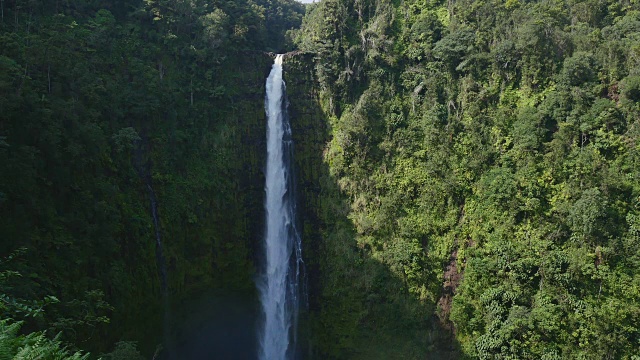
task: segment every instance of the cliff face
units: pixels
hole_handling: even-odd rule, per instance
[[[108,352],[116,341],[137,341],[144,352],[150,354],[161,341],[165,309],[171,314],[169,337],[184,323],[186,301],[212,292],[216,295],[235,295],[255,302],[254,269],[262,234],[264,141],[265,135],[264,82],[273,61],[270,56],[261,52],[244,53],[240,51],[199,52],[197,57],[154,43],[154,39],[119,25],[103,10],[97,16],[111,27],[97,31],[93,22],[76,26],[57,24],[65,29],[63,38],[43,30],[53,25],[46,21],[34,24],[34,48],[44,48],[50,37],[60,41],[55,48],[69,49],[52,58],[44,53],[22,53],[17,47],[1,46],[0,63],[0,238],[0,259],[22,248],[11,267],[23,275],[14,289],[1,288],[10,297],[36,300],[55,295],[61,302],[47,307],[42,319],[26,318],[25,330],[47,329],[49,333],[63,332],[63,339],[95,354]],[[5,64],[30,64],[5,77]],[[23,39],[22,30],[0,26],[3,34],[17,31],[12,37]],[[72,22],[70,18],[55,16],[56,20]],[[157,252],[158,238],[163,251]],[[166,290],[168,302],[162,301]]]
[[[208,117],[198,138],[194,140],[193,152],[180,154],[182,161],[171,166],[151,168],[153,186],[157,194],[162,236],[167,267],[170,305],[170,336],[179,353],[198,359],[197,347],[203,353],[245,354],[252,357],[255,320],[258,316],[258,303],[254,279],[262,259],[264,228],[264,172],[266,149],[265,81],[273,64],[273,54],[254,52],[231,58],[225,63],[217,81],[227,85],[225,98],[213,100],[204,111]],[[308,281],[311,312],[320,313],[320,271],[325,217],[322,213],[323,180],[328,181],[328,171],[322,157],[328,134],[327,118],[320,106],[316,84],[313,55],[299,54],[285,60],[285,76],[292,130],[295,144],[295,171],[298,199],[297,203],[299,226],[304,244],[303,253]],[[153,325],[160,330],[162,309],[160,287],[153,255],[153,239],[149,238],[145,266],[148,270],[147,275],[138,274],[140,283],[150,282],[152,290],[143,298],[132,298],[126,309],[128,316],[114,318],[114,324],[129,331],[124,339],[140,339],[147,352],[154,346],[160,334],[148,335],[141,339],[140,324],[131,324],[129,319],[136,319],[131,314],[137,311],[148,314],[146,326]],[[233,333],[235,344],[229,346],[210,345],[201,334],[217,334],[223,326],[229,329],[244,328]],[[167,164],[172,152],[169,143],[161,147],[147,149],[154,164]],[[302,339],[311,339],[309,318],[303,313],[300,329]],[[302,341],[301,347],[308,351],[307,341]],[[238,344],[245,344],[247,349],[241,349]],[[145,303],[153,305],[144,308]]]
[[[238,312],[255,312],[256,295],[254,277],[261,252],[264,212],[263,208],[266,117],[264,107],[265,81],[273,60],[268,54],[256,53],[242,54],[224,64],[220,82],[233,85],[226,89],[227,98],[212,103],[213,113],[200,139],[199,151],[186,155],[187,174],[181,181],[159,182],[159,205],[171,208],[177,204],[184,205],[183,209],[173,209],[162,218],[172,307],[172,335],[178,343],[189,340],[196,328],[218,321],[220,313],[211,313],[211,307],[222,307]],[[243,304],[239,309],[231,306],[230,298],[234,298]],[[254,325],[245,319],[248,327]]]
[[[433,304],[416,299],[410,292],[403,279],[398,277],[371,249],[363,244],[354,226],[357,202],[362,200],[346,198],[343,189],[345,184],[337,179],[335,165],[328,161],[327,153],[334,136],[341,136],[331,125],[338,126],[335,117],[328,113],[332,103],[323,96],[317,76],[317,59],[314,54],[299,52],[285,58],[285,78],[290,105],[289,112],[295,144],[296,174],[298,178],[299,211],[304,247],[303,252],[307,268],[309,291],[309,312],[303,315],[302,338],[307,339],[306,346],[307,358],[364,359],[409,358],[423,358],[429,354],[438,358],[453,356],[449,350],[450,340],[433,315]]]
[[[328,123],[326,115],[321,108],[314,68],[313,54],[298,54],[285,58],[284,71],[289,105],[289,113],[295,147],[295,165],[297,184],[298,206],[298,218],[304,245],[303,254],[306,264],[309,281],[311,305],[312,309],[318,305],[313,303],[317,299],[318,269],[319,264],[318,253],[322,239],[321,234],[322,215],[321,213],[322,179],[327,176],[327,170],[323,160],[323,151],[328,140]]]
[[[640,236],[638,151],[640,83],[638,7],[592,7],[584,14],[582,4],[535,1],[504,7],[501,2],[459,1],[454,2],[325,0],[310,8],[296,37],[301,51],[315,52],[321,108],[330,110],[327,119],[331,127],[323,153],[329,176],[319,179],[321,191],[317,199],[319,245],[312,259],[318,263],[317,305],[311,312],[314,344],[321,358],[423,358],[628,358],[637,352],[640,292],[621,285],[640,278]]]
[[[291,53],[284,60],[284,73],[289,104],[288,108],[294,143],[295,170],[297,190],[298,227],[302,237],[309,311],[301,314],[301,325],[299,329],[299,337],[304,340],[298,343],[308,359],[313,357],[315,342],[317,320],[313,317],[321,312],[321,275],[323,240],[323,232],[325,220],[322,210],[323,192],[327,192],[322,185],[328,178],[328,170],[323,160],[323,154],[329,134],[327,116],[321,108],[314,67],[315,63],[313,54]]]
[[[0,21],[0,239],[0,272],[10,269],[23,275],[13,284],[0,283],[2,297],[37,301],[54,296],[61,301],[51,305],[35,320],[17,307],[2,311],[4,317],[25,321],[24,332],[46,330],[49,334],[62,332],[61,340],[96,354],[107,353],[117,341],[137,341],[144,353],[151,354],[164,337],[181,337],[193,298],[236,296],[255,306],[254,276],[263,232],[263,174],[265,141],[264,84],[274,58],[257,49],[284,47],[284,29],[298,27],[305,7],[292,1],[202,3],[176,7],[156,2],[132,1],[79,1],[60,3],[33,2],[26,6],[2,3],[2,15],[14,22]],[[16,258],[7,268],[3,267],[7,258]]]
[[[209,346],[210,341],[199,341],[203,333],[215,334],[223,327],[232,332],[235,344],[229,347],[213,345],[202,353],[227,353],[234,357],[243,354],[253,358],[254,327],[258,312],[254,278],[262,259],[264,228],[264,172],[266,149],[265,81],[272,66],[274,54],[255,52],[228,63],[220,81],[233,85],[224,104],[217,103],[216,125],[207,128],[206,133],[217,137],[217,143],[212,144],[203,152],[191,156],[200,163],[224,164],[217,168],[211,168],[206,176],[219,182],[221,178],[229,180],[214,184],[205,179],[198,179],[201,185],[197,198],[190,200],[187,207],[194,216],[164,216],[163,226],[172,304],[172,336],[180,353],[198,358],[194,348]],[[294,146],[298,225],[303,241],[303,249],[311,314],[319,314],[321,306],[320,271],[326,216],[323,212],[327,189],[322,183],[329,182],[328,169],[322,158],[328,135],[328,120],[320,106],[315,75],[313,54],[298,54],[285,59],[284,70]],[[299,343],[305,358],[313,350],[314,336],[311,331],[319,323],[302,312],[300,328]],[[172,207],[178,200],[180,194],[189,196],[189,189],[158,182],[159,206]],[[245,344],[249,350],[240,348],[237,344]],[[244,327],[243,331],[229,330]]]
[[[269,56],[258,53],[248,56],[241,55],[229,60],[221,74],[223,78],[220,82],[234,85],[226,89],[227,97],[210,104],[213,109],[200,139],[192,139],[200,142],[199,151],[185,156],[194,160],[194,166],[205,166],[192,170],[199,178],[201,188],[190,189],[198,192],[190,195],[190,213],[167,221],[169,255],[174,254],[174,258],[169,259],[169,270],[173,275],[171,282],[173,289],[186,295],[208,284],[220,289],[232,289],[253,295],[253,266],[262,232],[263,195],[265,143],[264,80],[269,71],[272,61]],[[179,186],[166,185],[162,190],[168,198],[183,195]]]

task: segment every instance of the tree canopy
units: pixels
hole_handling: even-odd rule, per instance
[[[320,83],[322,106],[330,117],[331,129],[324,159],[334,180],[348,204],[346,228],[353,228],[355,240],[343,236],[338,239],[355,247],[350,256],[378,261],[401,281],[403,291],[369,283],[392,284],[394,280],[372,279],[373,273],[344,281],[335,269],[349,268],[354,272],[368,271],[346,255],[325,259],[322,297],[331,328],[326,331],[326,352],[344,358],[383,358],[381,347],[402,343],[396,339],[377,346],[379,338],[394,339],[393,333],[414,339],[412,351],[399,349],[389,357],[424,358],[441,351],[466,359],[633,359],[640,348],[640,276],[638,224],[640,205],[638,73],[640,69],[640,9],[636,2],[599,0],[573,1],[423,1],[324,0],[310,8],[296,37],[299,48],[317,54],[315,70]],[[408,303],[424,321],[418,325],[396,315]],[[358,315],[343,317],[328,310],[332,307],[362,309]],[[355,341],[345,344],[336,329],[356,325],[349,334]],[[432,335],[451,332],[454,344]],[[335,295],[362,292],[359,300]]]

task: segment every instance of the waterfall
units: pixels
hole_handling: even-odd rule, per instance
[[[303,268],[300,237],[296,228],[295,210],[295,193],[291,162],[293,147],[291,132],[287,111],[286,88],[283,80],[282,55],[277,55],[276,59],[266,83],[266,94],[265,105],[267,117],[267,156],[265,189],[266,197],[265,201],[266,225],[264,242],[265,262],[258,283],[258,287],[263,314],[262,321],[259,327],[259,358],[263,360],[277,360],[294,359],[296,350],[296,339],[298,312],[300,303],[300,286]]]

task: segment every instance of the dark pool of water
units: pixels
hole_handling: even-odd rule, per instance
[[[179,306],[179,310],[175,310],[171,317],[172,322],[171,341],[170,351],[164,351],[166,359],[174,360],[247,359],[257,359],[257,339],[256,335],[257,309],[255,303],[236,297],[223,297],[211,294],[194,301],[185,302]]]

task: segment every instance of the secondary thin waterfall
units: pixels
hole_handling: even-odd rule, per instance
[[[286,88],[283,78],[283,55],[277,55],[276,59],[266,83],[266,94],[265,105],[267,117],[267,158],[265,192],[266,229],[264,242],[265,262],[258,284],[263,314],[262,322],[259,329],[259,357],[263,360],[282,360],[295,358],[297,323],[300,300],[300,291],[301,273],[303,269],[300,237],[296,229],[294,184],[291,164],[293,147],[291,132],[287,111]]]

